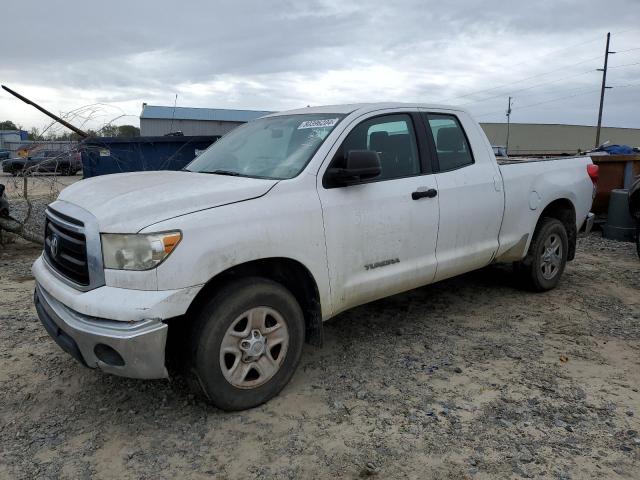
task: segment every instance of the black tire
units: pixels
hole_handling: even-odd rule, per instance
[[[287,385],[294,373],[300,360],[305,334],[305,325],[302,310],[295,298],[285,287],[273,281],[259,277],[249,277],[229,284],[222,289],[207,303],[203,306],[197,316],[190,338],[191,355],[190,362],[190,371],[195,377],[197,385],[212,404],[219,408],[229,411],[243,410],[257,406],[276,396]],[[276,373],[263,384],[250,388],[237,388],[225,377],[220,355],[222,342],[228,330],[244,312],[256,307],[267,307],[276,311],[284,319],[289,336],[287,349]]]
[[[53,171],[53,173],[57,173],[63,176],[67,176],[71,175],[72,170],[70,166],[66,165],[62,165],[58,164],[59,165],[56,165]]]
[[[555,288],[558,284],[566,266],[568,251],[568,236],[565,226],[558,220],[554,218],[544,217],[537,224],[527,256],[523,260],[515,265],[515,271],[522,279],[526,287],[534,291],[540,292],[549,290]],[[543,268],[547,248],[544,243],[555,238],[559,240],[561,247],[558,265],[550,271],[548,262]]]

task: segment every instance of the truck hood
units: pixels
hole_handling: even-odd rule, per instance
[[[278,181],[271,180],[178,171],[154,171],[107,175],[90,178],[76,183],[64,189],[57,199],[79,206],[97,217],[100,233],[134,233],[152,224],[174,217],[197,211],[256,198],[266,194]]]

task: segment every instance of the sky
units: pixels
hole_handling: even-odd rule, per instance
[[[450,0],[338,1],[334,0],[276,1],[111,1],[107,4],[82,1],[24,0],[3,5],[0,81],[82,128],[98,128],[108,122],[138,125],[142,104],[200,107],[281,110],[314,105],[378,101],[396,101],[463,105],[480,122],[504,122],[508,96],[513,96],[512,122],[596,124],[597,118],[606,32],[612,32],[609,67],[603,125],[640,128],[640,0]],[[47,127],[49,118],[0,89],[0,120],[11,120],[26,129]]]

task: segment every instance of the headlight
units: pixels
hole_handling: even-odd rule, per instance
[[[181,240],[182,234],[178,231],[149,234],[101,234],[104,268],[108,269],[129,270],[147,270],[158,266],[175,248]]]

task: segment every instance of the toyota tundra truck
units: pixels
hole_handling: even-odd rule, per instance
[[[34,264],[36,311],[49,335],[83,365],[117,375],[145,379],[166,378],[169,347],[182,353],[181,359],[195,386],[218,408],[236,410],[257,406],[278,394],[292,376],[300,360],[303,342],[321,345],[323,322],[350,308],[500,262],[515,264],[515,274],[539,293],[557,287],[567,263],[575,257],[577,231],[592,220],[590,210],[599,171],[588,157],[496,161],[491,144],[469,113],[456,107],[393,103],[314,107],[271,114],[238,127],[206,150],[181,171],[137,172],[96,177],[71,184],[46,210],[44,251]]]

